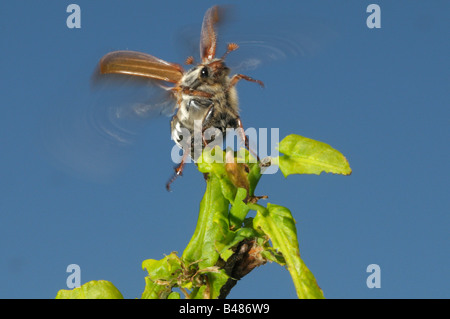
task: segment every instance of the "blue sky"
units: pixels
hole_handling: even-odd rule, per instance
[[[283,177],[281,173],[263,177],[256,193],[269,196],[269,202],[288,207],[296,220],[302,258],[313,273],[327,298],[449,298],[450,235],[449,170],[444,167],[449,159],[450,26],[448,1],[377,1],[381,9],[381,29],[369,29],[366,24],[368,1],[241,1],[232,7],[230,21],[221,28],[221,53],[226,41],[237,41],[243,48],[229,55],[230,66],[254,57],[263,61],[258,68],[238,71],[264,81],[265,89],[248,82],[238,84],[242,121],[246,127],[279,128],[281,137],[294,133],[327,143],[341,151],[349,161],[354,173],[348,177],[333,175]],[[81,282],[103,279],[111,281],[128,298],[139,298],[144,288],[144,274],[140,263],[147,258],[159,259],[172,251],[182,252],[195,228],[198,208],[205,186],[202,176],[191,163],[173,186],[173,192],[166,192],[165,184],[172,172],[169,118],[133,119],[111,122],[107,101],[138,101],[146,95],[138,90],[91,90],[90,83],[92,73],[99,59],[107,52],[126,49],[146,52],[168,61],[181,63],[192,53],[191,44],[197,41],[204,12],[213,3],[206,1],[94,1],[3,1],[0,5],[0,69],[2,73],[0,132],[0,298],[53,298],[59,289],[66,289],[66,266],[77,263],[81,268]],[[287,270],[277,264],[268,264],[253,271],[235,286],[228,298],[295,298],[295,291]],[[68,29],[66,8],[71,2],[81,6],[81,29]],[[368,289],[366,266],[377,263],[381,269],[381,289]],[[251,47],[248,43],[256,39],[260,45]]]

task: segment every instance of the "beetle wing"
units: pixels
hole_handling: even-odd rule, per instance
[[[174,63],[170,63],[145,53],[130,51],[115,51],[107,54],[99,61],[99,70],[101,74],[125,74],[139,76],[147,78],[156,79],[173,83],[176,83],[180,81],[183,75],[184,69],[179,65]]]
[[[204,17],[201,31],[200,46],[200,55],[203,62],[211,60],[215,57],[216,48],[217,44],[217,35],[215,30],[215,26],[219,21],[219,6],[214,6],[207,10]]]

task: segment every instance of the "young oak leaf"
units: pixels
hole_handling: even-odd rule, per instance
[[[94,280],[86,283],[79,287],[72,290],[65,290],[63,289],[59,291],[56,296],[56,299],[123,299],[123,296],[120,292],[111,282],[104,280]]]
[[[317,284],[314,276],[300,257],[295,221],[291,213],[287,208],[269,203],[266,208],[260,205],[254,204],[250,206],[258,212],[253,221],[254,227],[259,229],[271,239],[274,249],[280,252],[283,256],[294,283],[298,298],[303,299],[319,299],[324,298],[323,293]]]
[[[284,155],[278,157],[278,165],[284,176],[286,177],[292,174],[314,174],[318,175],[323,172],[346,175],[350,175],[352,171],[346,158],[338,151],[327,144],[294,134],[290,134],[279,143],[278,151]]]

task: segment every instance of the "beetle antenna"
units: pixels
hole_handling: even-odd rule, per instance
[[[193,56],[189,56],[185,61],[186,66],[187,65],[191,65],[194,64],[195,61]]]
[[[239,47],[239,45],[235,43],[228,43],[227,46],[227,50],[224,54],[221,59],[224,60],[224,59],[229,53],[238,49]]]

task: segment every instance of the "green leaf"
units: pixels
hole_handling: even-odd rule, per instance
[[[254,227],[260,229],[271,239],[274,249],[281,252],[285,260],[295,286],[298,298],[304,299],[319,298],[324,298],[322,290],[319,288],[313,275],[305,265],[300,257],[295,221],[292,216],[290,211],[284,207],[272,204],[268,204],[267,209],[260,205],[250,204],[257,212],[253,222]]]
[[[141,299],[165,299],[169,298],[172,294],[172,290],[171,286],[161,285],[153,281],[147,276],[146,278],[145,276],[145,281],[146,285],[144,291],[141,296]]]
[[[205,173],[209,173],[214,171],[217,174],[223,174],[225,171],[224,164],[226,160],[226,154],[218,145],[213,148],[209,149],[210,148],[205,148],[196,163],[200,172]]]
[[[286,177],[292,174],[315,174],[319,175],[321,172],[348,175],[352,172],[348,162],[342,154],[327,144],[304,137],[293,134],[284,138],[280,143],[278,148],[279,152],[285,154],[278,158],[279,167],[285,177]]]
[[[111,282],[103,280],[97,281],[91,281],[86,283],[79,287],[72,290],[61,290],[56,294],[56,299],[123,299],[123,297],[119,290],[114,286]]]
[[[255,230],[251,228],[244,227],[239,229],[236,231],[230,231],[229,236],[222,241],[216,242],[216,248],[219,253],[221,258],[226,262],[230,256],[235,252],[231,249],[242,241],[246,239],[257,238],[258,234]]]
[[[194,233],[188,245],[183,252],[182,259],[188,263],[199,262],[199,268],[206,268],[214,265],[219,257],[218,253],[215,246],[216,241],[220,241],[227,236],[229,231],[228,216],[229,202],[224,196],[222,192],[222,186],[220,178],[212,170],[208,177],[206,190],[203,198],[200,204],[200,210],[196,228]]]
[[[220,290],[230,277],[226,275],[224,269],[216,272],[208,273],[208,279],[209,285],[204,285],[193,290],[189,297],[191,299],[217,299],[220,294]]]
[[[250,169],[248,177],[249,183],[249,194],[250,196],[254,196],[256,187],[262,175],[261,173],[261,169],[259,163],[255,163],[253,164],[249,164],[249,169]]]
[[[142,268],[148,272],[148,277],[145,278],[146,284],[144,291],[142,294],[141,299],[165,299],[169,298],[172,292],[172,288],[176,283],[178,274],[181,273],[181,259],[176,255],[176,251],[172,253],[160,260],[149,259],[142,261]]]
[[[142,266],[143,270],[147,270],[149,277],[153,280],[168,280],[172,278],[172,274],[181,269],[181,262],[179,258],[176,254],[176,252],[172,252],[172,253],[160,260],[149,259],[142,261]]]
[[[216,299],[218,298],[220,294],[220,290],[226,283],[230,277],[226,274],[224,270],[222,269],[216,273],[212,273],[208,274],[210,288],[211,288],[209,299]]]
[[[242,226],[242,224],[250,209],[248,207],[244,202],[244,200],[247,196],[247,191],[243,188],[239,188],[236,193],[236,195],[235,199],[231,202],[232,206],[231,207],[229,216],[230,222],[230,227],[233,229],[237,229]]]
[[[181,299],[180,294],[177,292],[174,292],[170,293],[167,299]]]

